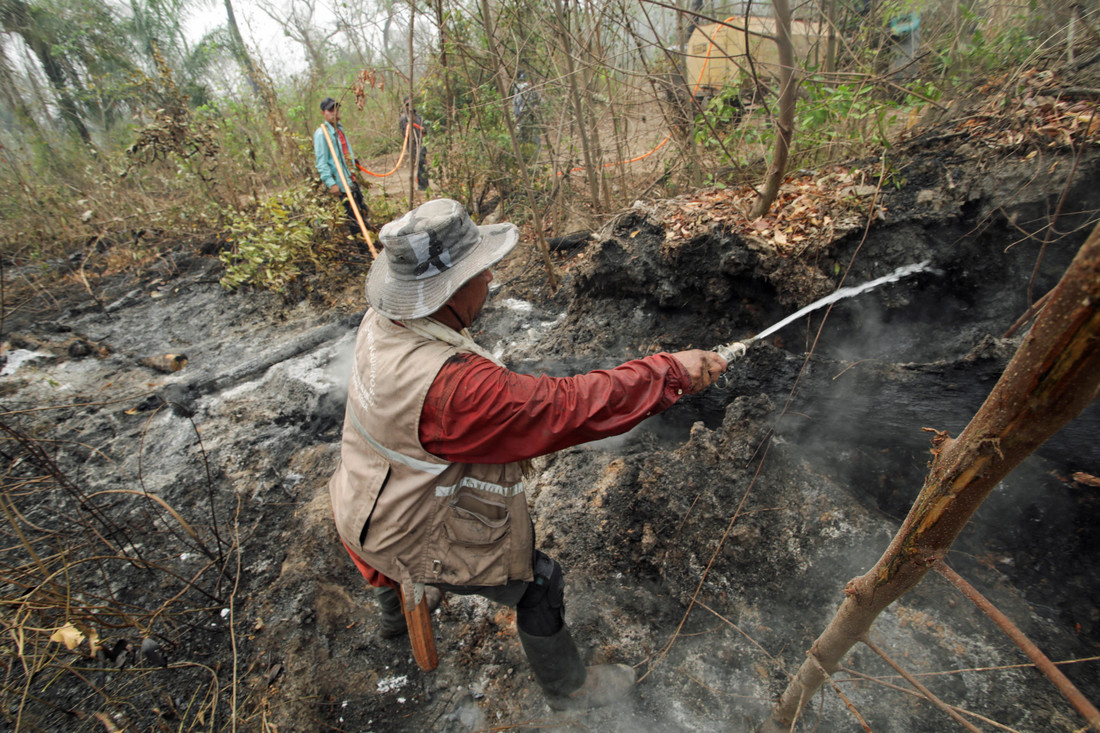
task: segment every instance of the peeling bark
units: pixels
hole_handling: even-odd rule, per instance
[[[835,673],[843,656],[867,633],[879,613],[918,583],[937,561],[941,561],[965,525],[996,485],[1030,454],[1092,402],[1100,385],[1100,228],[1099,224],[1076,256],[1025,339],[981,408],[956,440],[938,432],[934,442],[932,468],[905,521],[878,563],[867,574],[848,582],[841,608],[812,646],[807,658],[761,729],[770,733],[789,730],[799,711],[800,701],[811,699],[824,680],[824,672]],[[1088,718],[1093,729],[1100,730],[1100,720]]]

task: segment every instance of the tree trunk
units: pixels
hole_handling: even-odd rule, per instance
[[[879,613],[918,583],[937,560],[942,560],[963,527],[997,484],[1033,451],[1078,414],[1096,397],[1100,381],[1100,244],[1099,224],[1076,256],[1022,344],[979,411],[956,440],[940,432],[933,440],[933,466],[906,520],[877,564],[865,575],[849,582],[845,590],[846,597],[830,624],[813,645],[806,660],[787,688],[761,730],[772,733],[789,730],[803,701],[809,701],[824,680],[821,668],[832,675],[849,649],[866,634]],[[1100,731],[1100,721],[1088,721]]]
[[[415,0],[409,0],[410,14],[408,38],[409,69],[408,76],[408,88],[407,125],[414,126],[415,115],[414,82],[415,63],[414,58],[414,42]],[[420,143],[416,142],[416,137],[410,128],[409,139],[410,168],[409,175],[409,209],[415,208],[415,196],[419,166],[420,147],[423,143],[423,129],[420,130]]]
[[[453,72],[450,51],[452,43],[447,25],[447,16],[443,0],[435,0],[434,7],[436,17],[439,46],[438,61],[444,83],[444,101],[445,117],[443,123],[443,149],[449,153],[453,148],[456,123],[456,96],[453,89]],[[439,186],[442,186],[446,176],[452,176],[454,167],[450,162],[450,154],[445,154],[438,158],[439,162],[436,174],[439,178]]]
[[[822,13],[822,20],[827,26],[828,31],[824,70],[827,74],[833,72],[837,66],[837,48],[838,44],[837,33],[837,12],[835,0],[828,0],[823,4]]]
[[[600,211],[600,197],[596,167],[591,151],[585,123],[584,109],[576,76],[575,62],[573,57],[568,24],[568,16],[561,0],[555,0],[554,8],[556,17],[556,27],[565,60],[575,121],[581,142],[592,205],[596,211]]]
[[[541,215],[534,199],[534,188],[526,165],[523,160],[522,151],[512,115],[507,87],[504,80],[501,60],[497,50],[489,4],[489,0],[481,0],[481,9],[486,38],[493,65],[493,75],[501,101],[502,112],[509,134],[514,155],[524,183],[525,193],[532,216],[532,224],[547,273],[548,280],[551,290],[557,290],[558,279],[549,254],[549,247],[544,235]]]
[[[436,18],[439,43],[439,64],[442,70],[445,97],[444,104],[446,115],[445,130],[449,136],[454,120],[455,96],[452,87],[451,70],[449,60],[449,47],[450,43],[446,23],[446,14],[444,6],[444,0],[435,0],[434,7]]]
[[[232,41],[233,47],[232,51],[245,71],[246,76],[253,91],[262,101],[266,107],[270,108],[270,101],[267,95],[263,93],[263,85],[259,78],[257,70],[244,42],[235,17],[232,0],[224,0],[227,17],[227,24]]]
[[[59,59],[55,57],[53,39],[43,36],[40,31],[38,22],[30,6],[22,0],[11,0],[0,9],[3,30],[18,34],[32,51],[39,62],[57,98],[57,103],[63,118],[88,146],[92,144],[91,135],[68,88]]]
[[[794,121],[796,84],[793,69],[794,61],[791,34],[791,15],[788,0],[774,0],[773,5],[776,20],[778,56],[780,68],[779,116],[777,123],[777,135],[773,158],[766,177],[764,189],[755,202],[750,216],[756,218],[765,215],[776,197],[784,175],[793,133]]]
[[[395,0],[389,0],[384,3],[385,9],[385,19],[382,29],[382,37],[383,55],[387,57],[392,56],[392,45],[390,41],[391,34],[391,30],[395,21]]]
[[[35,121],[31,107],[24,99],[13,71],[6,57],[0,54],[0,101],[11,111],[12,120],[6,121],[4,127],[9,131],[17,126],[21,129],[31,131],[46,151],[51,149],[49,142],[39,126]]]

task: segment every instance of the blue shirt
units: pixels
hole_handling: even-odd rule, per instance
[[[339,164],[350,187],[355,180],[348,166],[348,162],[339,153],[341,145],[339,136],[343,133],[342,126],[334,126],[324,120],[314,133],[313,140],[315,155],[315,165],[325,186],[329,188],[334,185],[339,186],[341,190],[347,191],[340,181],[340,177],[336,167],[338,162],[333,159],[325,134],[324,127],[328,129],[332,144],[338,154]],[[348,159],[354,160],[354,155],[350,141],[344,136],[347,147]]]

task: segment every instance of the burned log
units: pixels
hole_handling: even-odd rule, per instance
[[[362,317],[362,312],[342,318],[338,321],[318,327],[285,344],[273,348],[259,357],[245,361],[225,373],[199,376],[187,381],[167,385],[158,397],[171,406],[174,412],[182,416],[191,416],[194,411],[194,401],[202,396],[225,390],[258,376],[273,366],[311,351],[329,342],[339,339],[357,326]]]
[[[594,241],[593,231],[578,231],[571,233],[551,238],[547,240],[549,248],[553,251],[566,251],[570,252],[575,249],[579,249]]]
[[[188,359],[186,355],[182,354],[165,354],[161,355],[140,358],[138,361],[141,365],[163,373],[173,373],[181,370],[186,366]]]

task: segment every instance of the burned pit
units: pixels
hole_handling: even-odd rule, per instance
[[[521,654],[509,612],[472,598],[450,598],[434,618],[442,665],[431,675],[418,671],[405,640],[380,641],[373,598],[335,539],[325,482],[335,465],[351,338],[363,307],[222,291],[216,261],[180,247],[145,278],[117,275],[97,280],[94,299],[80,286],[14,315],[4,326],[25,340],[9,353],[3,387],[11,477],[56,488],[12,493],[13,506],[32,524],[83,539],[66,549],[79,569],[101,554],[97,530],[120,552],[72,573],[68,586],[108,650],[93,659],[87,648],[42,647],[43,670],[77,662],[82,674],[37,675],[10,686],[25,670],[10,668],[7,715],[34,730],[103,730],[97,712],[138,729],[179,727],[300,730],[469,731],[527,726],[609,731],[748,730],[763,718],[842,599],[845,582],[871,568],[889,542],[928,472],[929,428],[959,433],[980,405],[1020,341],[1006,334],[1030,303],[1054,285],[1086,236],[1100,204],[1097,155],[1057,166],[1021,159],[991,167],[931,147],[911,155],[905,185],[850,203],[826,237],[783,251],[728,224],[720,191],[681,200],[641,202],[613,219],[577,250],[554,253],[566,281],[555,294],[545,291],[537,254],[528,246],[501,269],[476,337],[520,371],[561,375],[605,367],[656,351],[714,347],[755,334],[841,285],[863,283],[905,265],[930,259],[929,270],[813,313],[750,348],[723,386],[689,398],[629,434],[541,459],[529,495],[540,545],[566,567],[568,620],[589,660],[632,663],[642,680],[630,704],[577,717],[558,716],[544,705]],[[1100,475],[1100,409],[1094,404],[999,486],[956,545],[948,561],[1006,612],[1056,661],[1095,657],[1100,641],[1096,487],[1083,478]],[[931,576],[878,619],[873,639],[913,673],[946,673],[923,678],[946,701],[1022,730],[1076,730],[1082,722],[998,630],[942,580]],[[925,701],[861,678],[894,675],[877,656],[859,646],[836,681],[874,730],[941,731],[947,721]],[[854,724],[843,702],[828,688],[806,713],[808,729],[851,730]],[[1100,667],[1093,661],[1063,667],[1087,696],[1100,696]],[[187,366],[167,375],[141,365],[140,357],[186,353]],[[140,652],[143,638],[155,640],[166,664]],[[108,351],[71,356],[73,338]],[[27,570],[23,593],[41,592]]]

